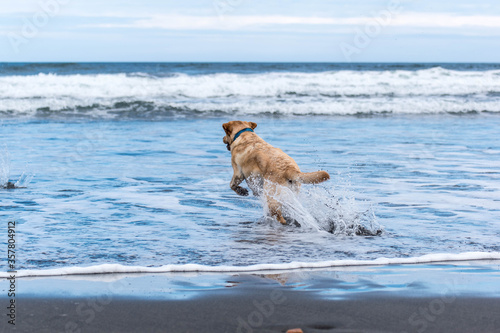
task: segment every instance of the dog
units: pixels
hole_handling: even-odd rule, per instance
[[[233,175],[229,187],[239,195],[248,196],[248,190],[239,185],[245,180],[248,186],[256,196],[265,195],[270,215],[282,224],[287,224],[282,212],[282,204],[274,197],[280,194],[280,186],[287,187],[297,194],[301,184],[316,184],[328,180],[331,176],[325,171],[320,171],[308,173],[301,172],[296,162],[281,150],[270,145],[257,135],[254,130],[257,126],[255,122],[237,121],[230,121],[222,125],[225,135],[223,140],[231,154],[231,162],[233,169]]]

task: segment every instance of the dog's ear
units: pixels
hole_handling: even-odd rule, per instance
[[[224,123],[222,126],[223,129],[227,135],[230,135],[231,133],[231,127],[229,123]]]
[[[256,128],[257,126],[257,124],[253,122],[249,122],[250,126],[252,130]]]

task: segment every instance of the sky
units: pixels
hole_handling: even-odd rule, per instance
[[[496,62],[500,62],[500,0],[465,1],[461,0],[354,0],[350,1],[322,0],[285,1],[281,0],[143,0],[139,1],[123,0],[3,0],[0,6],[0,62],[245,62]]]

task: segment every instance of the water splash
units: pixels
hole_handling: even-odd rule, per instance
[[[287,187],[279,186],[279,190],[276,190],[270,195],[282,205],[282,211],[283,215],[288,222],[308,231],[325,231],[337,235],[348,235],[373,236],[380,235],[383,231],[382,226],[378,223],[374,212],[373,205],[356,199],[355,193],[348,189],[348,185],[341,185],[336,188],[331,186],[325,185],[303,185],[299,194],[295,194],[292,190]],[[268,210],[265,196],[261,196],[265,213],[268,214]]]
[[[6,188],[10,189],[15,188],[26,188],[33,178],[34,174],[28,169],[30,169],[28,163],[26,164],[25,169],[27,171],[24,171],[16,182],[9,182],[10,174],[10,163],[11,161],[9,152],[6,144],[5,143],[0,153],[0,188]]]
[[[32,172],[28,171],[24,172],[23,172],[15,184],[15,187],[18,188],[26,188],[27,186],[31,181],[33,179],[34,175]]]
[[[10,173],[10,155],[6,144],[4,144],[0,152],[0,188],[2,187],[6,187],[9,179]]]

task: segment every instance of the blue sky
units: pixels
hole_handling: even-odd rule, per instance
[[[145,0],[141,1],[91,0],[24,0],[20,1],[3,1],[0,7],[0,61],[196,61],[242,61],[409,62],[500,62],[500,1],[486,0],[469,1],[391,0],[341,1],[329,0],[288,1],[274,0],[194,0],[174,1]]]

